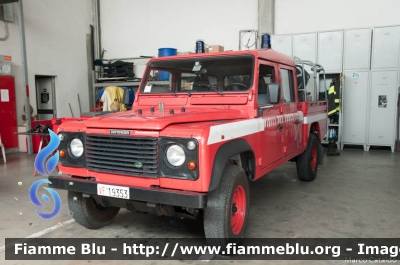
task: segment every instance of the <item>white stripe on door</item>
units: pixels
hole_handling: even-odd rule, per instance
[[[275,127],[279,124],[290,122],[298,121],[304,121],[304,124],[309,124],[316,121],[322,120],[327,118],[327,114],[319,114],[311,116],[303,117],[303,114],[300,110],[296,113],[268,117],[264,118],[256,118],[254,119],[235,122],[212,126],[210,127],[210,131],[209,138],[207,144],[209,145],[230,140],[264,131],[264,128]]]

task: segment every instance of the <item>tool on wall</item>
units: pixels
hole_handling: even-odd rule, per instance
[[[71,107],[70,102],[69,104],[68,102],[71,113],[72,117],[74,118],[73,112]]]
[[[80,115],[82,115],[81,103],[80,100],[79,93],[77,94],[78,98],[79,107]]]

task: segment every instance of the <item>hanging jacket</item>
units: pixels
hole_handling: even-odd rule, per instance
[[[338,103],[336,104],[340,103],[340,81],[336,79],[335,79],[332,81],[334,86],[335,92],[335,103]],[[331,84],[332,86],[332,83]]]
[[[125,111],[126,109],[123,103],[123,98],[124,92],[122,88],[114,86],[110,86],[105,88],[105,91],[107,91],[110,97],[111,103],[110,101],[110,105],[106,108],[111,109],[111,104],[114,102],[115,98],[120,105],[120,111]]]
[[[331,85],[328,91],[328,116],[335,114],[339,109],[336,105],[335,101],[336,95],[337,94],[335,90],[334,85]]]
[[[103,101],[103,111],[111,111],[110,106],[112,102],[111,98],[107,90],[104,90],[102,94],[101,101],[102,103]]]

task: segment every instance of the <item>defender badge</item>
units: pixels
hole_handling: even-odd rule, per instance
[[[128,130],[110,130],[110,134],[126,135],[130,135],[130,131]]]

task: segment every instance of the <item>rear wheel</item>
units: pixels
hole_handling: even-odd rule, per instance
[[[220,185],[214,190],[209,193],[208,202],[204,214],[204,226],[205,234],[208,244],[225,247],[227,243],[232,242],[240,243],[244,239],[249,212],[250,199],[249,192],[249,185],[245,171],[241,167],[234,165],[227,165],[224,170]]]
[[[100,228],[110,223],[119,212],[120,208],[116,207],[105,207],[97,204],[95,200],[91,197],[87,198],[83,197],[81,193],[76,192],[68,191],[68,203],[69,209],[72,215],[76,222],[90,229],[95,229]]]
[[[315,179],[317,173],[318,165],[318,143],[319,143],[317,138],[315,134],[310,134],[306,150],[300,155],[296,158],[297,171],[299,179],[303,181],[311,181]]]

